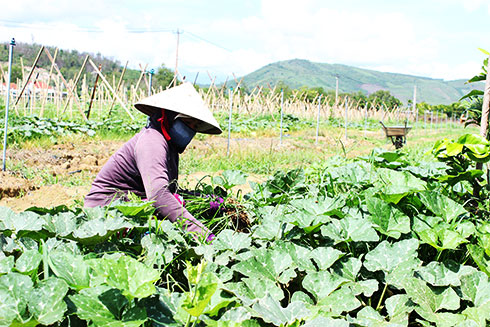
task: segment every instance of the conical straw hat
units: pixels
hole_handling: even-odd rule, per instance
[[[141,100],[135,104],[136,109],[150,116],[156,111],[163,109],[169,110],[178,113],[194,118],[198,121],[195,128],[196,132],[211,134],[220,134],[222,131],[218,123],[209,109],[191,83],[186,82],[178,86],[166,90]]]

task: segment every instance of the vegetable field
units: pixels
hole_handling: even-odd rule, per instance
[[[115,202],[104,208],[57,207],[51,208],[34,207],[19,213],[0,206],[0,326],[316,326],[486,326],[490,318],[490,236],[488,190],[483,171],[470,169],[472,162],[486,162],[490,157],[490,146],[487,140],[468,134],[457,139],[438,142],[431,151],[435,160],[414,162],[401,152],[375,149],[368,155],[351,160],[339,157],[302,169],[278,170],[263,183],[252,183],[250,193],[232,192],[234,186],[244,184],[247,174],[232,169],[198,184],[193,193],[186,196],[186,207],[216,234],[214,241],[209,244],[181,231],[179,225],[154,219],[152,203],[136,200],[127,203]]]

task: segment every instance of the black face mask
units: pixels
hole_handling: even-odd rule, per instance
[[[182,153],[190,142],[196,133],[193,129],[186,125],[181,119],[177,118],[173,123],[169,130],[169,134],[171,138],[170,143],[176,148],[179,153]]]

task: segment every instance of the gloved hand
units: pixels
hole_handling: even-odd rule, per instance
[[[173,193],[173,195],[182,206],[185,206],[185,202],[183,197],[180,195],[176,193]]]
[[[211,235],[210,233],[206,239],[206,242],[210,244],[211,244],[215,237],[215,235],[211,233]]]

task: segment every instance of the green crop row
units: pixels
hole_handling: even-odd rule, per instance
[[[227,171],[185,195],[187,208],[216,234],[216,239],[210,244],[182,232],[179,226],[153,216],[152,203],[143,201],[117,202],[102,208],[32,208],[20,214],[0,207],[0,326],[43,325],[82,326],[413,326],[486,326],[490,319],[490,224],[488,220],[488,189],[485,173],[481,170],[470,176],[458,175],[456,163],[477,160],[484,163],[490,156],[490,147],[486,141],[476,136],[467,135],[455,141],[446,140],[437,143],[433,151],[438,160],[423,162],[409,161],[403,153],[376,149],[370,155],[352,160],[334,157],[324,164],[316,164],[304,169],[278,171],[263,183],[251,183],[253,191],[237,198],[230,190],[246,181],[246,174],[236,171]],[[479,180],[479,198],[475,198],[473,179]]]

